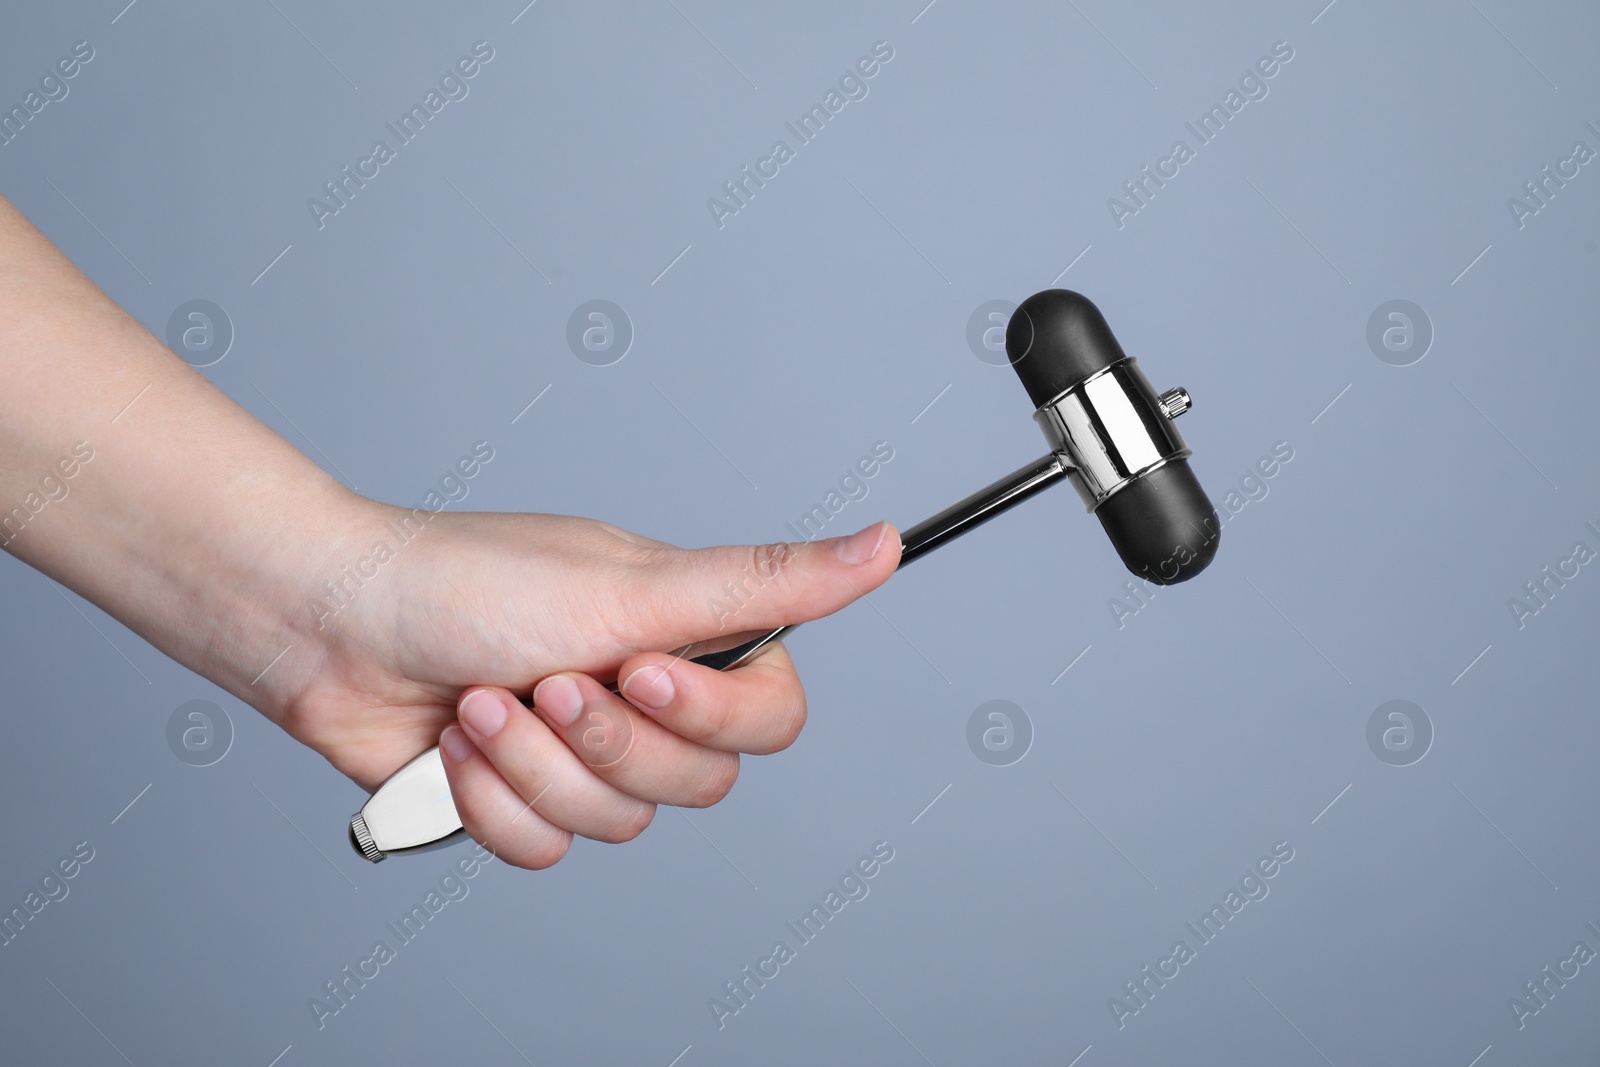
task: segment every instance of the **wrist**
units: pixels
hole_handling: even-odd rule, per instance
[[[344,499],[330,502],[321,535],[311,537],[301,551],[310,562],[298,572],[294,594],[285,599],[284,609],[291,629],[326,654],[334,653],[347,640],[365,643],[357,628],[357,620],[365,620],[380,610],[386,579],[422,527],[411,511],[348,493]]]
[[[280,723],[293,700],[321,670],[331,650],[331,629],[320,627],[313,607],[327,574],[353,552],[379,505],[349,491],[306,461],[310,471],[286,480],[279,491],[248,490],[249,499],[223,505],[215,516],[220,522],[212,537],[175,556],[159,554],[151,567],[156,580],[169,590],[150,639],[178,660]]]

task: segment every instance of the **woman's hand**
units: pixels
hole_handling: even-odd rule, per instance
[[[739,770],[739,753],[771,753],[792,744],[806,717],[805,698],[787,651],[778,643],[736,670],[718,672],[667,651],[794,623],[832,613],[885,581],[899,561],[899,539],[885,522],[848,537],[810,543],[683,550],[591,520],[547,515],[412,512],[362,502],[347,536],[369,561],[366,580],[338,563],[310,587],[323,593],[302,608],[310,656],[302,652],[283,677],[304,679],[292,696],[266,709],[292,734],[369,790],[433,743],[440,743],[457,809],[468,832],[513,864],[541,868],[560,860],[574,834],[612,842],[630,840],[649,824],[657,803],[704,807],[726,796]],[[532,709],[517,699],[533,693]],[[605,686],[619,681],[621,697]]]

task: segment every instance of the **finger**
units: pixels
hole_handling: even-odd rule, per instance
[[[639,579],[626,585],[625,626],[633,631],[640,648],[674,648],[709,636],[747,630],[765,630],[819,618],[839,610],[884,582],[899,564],[901,547],[898,532],[887,522],[877,523],[848,537],[797,543],[720,547],[694,550],[666,549],[646,553]]]
[[[615,843],[634,839],[653,819],[654,806],[613,786],[585,765],[553,730],[506,689],[477,686],[464,692],[458,704],[458,719],[467,736],[514,792],[543,818],[561,828],[592,839]]]
[[[505,780],[459,726],[451,724],[440,737],[440,749],[454,804],[468,834],[506,862],[525,869],[542,870],[555,864],[567,853],[573,833],[554,825],[535,811]]]
[[[729,671],[717,671],[690,661],[658,653],[646,653],[624,662],[619,672],[621,695],[636,708],[672,732],[688,740],[720,751],[766,754],[782,750],[794,742],[806,721],[806,697],[788,652],[781,643],[773,643],[745,665]]]
[[[706,807],[722,799],[731,788],[738,774],[738,755],[704,747],[679,736],[638,711],[587,675],[566,673],[548,677],[534,690],[534,710],[597,776],[637,799],[686,807]]]

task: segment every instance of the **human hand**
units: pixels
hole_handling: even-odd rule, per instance
[[[0,500],[40,501],[8,515],[0,547],[99,605],[168,655],[260,710],[368,790],[438,742],[465,828],[511,863],[542,868],[561,858],[574,833],[616,842],[640,833],[658,803],[705,806],[723,797],[734,782],[740,752],[771,752],[790,744],[805,719],[804,696],[786,650],[774,644],[738,670],[720,673],[669,654],[688,643],[810,620],[837,610],[882,583],[899,563],[900,543],[886,522],[850,538],[802,544],[685,551],[590,520],[544,515],[458,514],[388,507],[356,496],[207,382],[104,295],[6,201],[0,202]],[[195,478],[196,456],[227,476]],[[626,700],[607,693],[602,683],[619,678]],[[514,698],[539,686],[533,711]]]
[[[829,615],[885,581],[899,561],[898,536],[883,522],[850,537],[810,543],[683,550],[588,519],[543,515],[440,513],[358,587],[346,580],[347,601],[323,600],[304,609],[304,633],[316,656],[299,655],[262,710],[369,790],[416,755],[438,742],[457,809],[468,832],[512,864],[542,869],[562,858],[574,834],[612,842],[628,841],[648,826],[658,803],[705,807],[725,797],[738,774],[740,753],[769,754],[792,744],[805,720],[805,697],[787,650],[775,643],[737,670],[718,672],[686,658],[737,636]],[[408,511],[360,501],[345,521],[349,543],[393,542]],[[531,710],[517,698],[532,692]],[[689,654],[667,652],[699,643]],[[622,696],[605,688],[615,678]]]

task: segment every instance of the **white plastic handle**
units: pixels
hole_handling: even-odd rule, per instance
[[[382,784],[351,821],[351,835],[356,848],[367,859],[376,863],[393,851],[416,848],[437,842],[462,830],[462,821],[455,807],[439,749],[435,747],[412,760]]]

